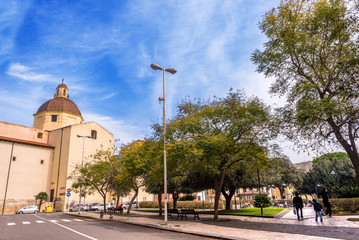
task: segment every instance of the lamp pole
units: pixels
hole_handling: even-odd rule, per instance
[[[87,136],[77,135],[78,138],[82,138],[83,140],[82,156],[81,166],[81,170],[83,167],[84,151],[85,138],[92,138],[92,136]],[[82,185],[83,177],[81,172],[81,182],[80,191],[79,202],[79,206],[78,215],[80,215],[81,205],[82,188]]]
[[[163,134],[164,160],[164,189],[165,203],[164,201],[165,209],[165,215],[164,220],[165,218],[165,222],[167,225],[168,218],[167,213],[168,215],[167,202],[167,167],[166,140],[166,106],[165,102],[166,98],[165,91],[165,71],[170,72],[168,73],[174,74],[178,71],[177,70],[173,68],[168,68],[166,69],[156,64],[151,64],[151,68],[154,70],[162,70],[163,72],[163,97],[159,97],[159,101],[163,101],[163,128],[164,136]]]
[[[340,186],[339,181],[337,174],[333,169],[330,173],[331,175],[335,175],[338,186]]]

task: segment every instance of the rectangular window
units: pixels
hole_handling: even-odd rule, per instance
[[[43,137],[43,133],[39,132],[38,131],[37,138],[38,138],[42,139]]]
[[[13,156],[12,161],[16,161],[16,157],[14,157]]]
[[[44,160],[40,160],[40,164],[44,164]]]
[[[93,130],[91,130],[91,135],[92,139],[97,139],[97,131]]]
[[[51,121],[53,122],[57,122],[57,117],[59,116],[55,115],[51,115]]]

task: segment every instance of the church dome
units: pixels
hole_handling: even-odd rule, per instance
[[[76,115],[81,116],[81,113],[77,106],[74,102],[67,98],[63,97],[56,97],[54,98],[49,100],[40,106],[40,107],[36,113],[37,114],[44,111],[57,111],[70,113]]]

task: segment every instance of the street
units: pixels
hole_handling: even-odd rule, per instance
[[[100,221],[92,219],[80,218],[59,213],[53,213],[51,214],[38,214],[8,215],[0,216],[0,240],[13,240],[24,239],[28,240],[37,239],[58,239],[75,240],[90,239],[94,240],[99,239],[134,239],[139,240],[144,239],[148,240],[155,239],[209,239],[207,238],[167,231],[110,221]]]

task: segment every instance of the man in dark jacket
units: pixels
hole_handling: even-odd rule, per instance
[[[293,207],[297,208],[296,209],[297,216],[298,220],[303,219],[303,212],[302,210],[303,206],[303,202],[301,197],[299,197],[299,193],[297,192],[295,192],[295,197],[293,199]],[[300,216],[299,213],[299,209],[300,211]]]
[[[322,194],[323,200],[323,204],[326,209],[325,214],[326,215],[328,215],[328,213],[330,218],[332,215],[331,203],[330,200],[327,188],[324,188]]]

